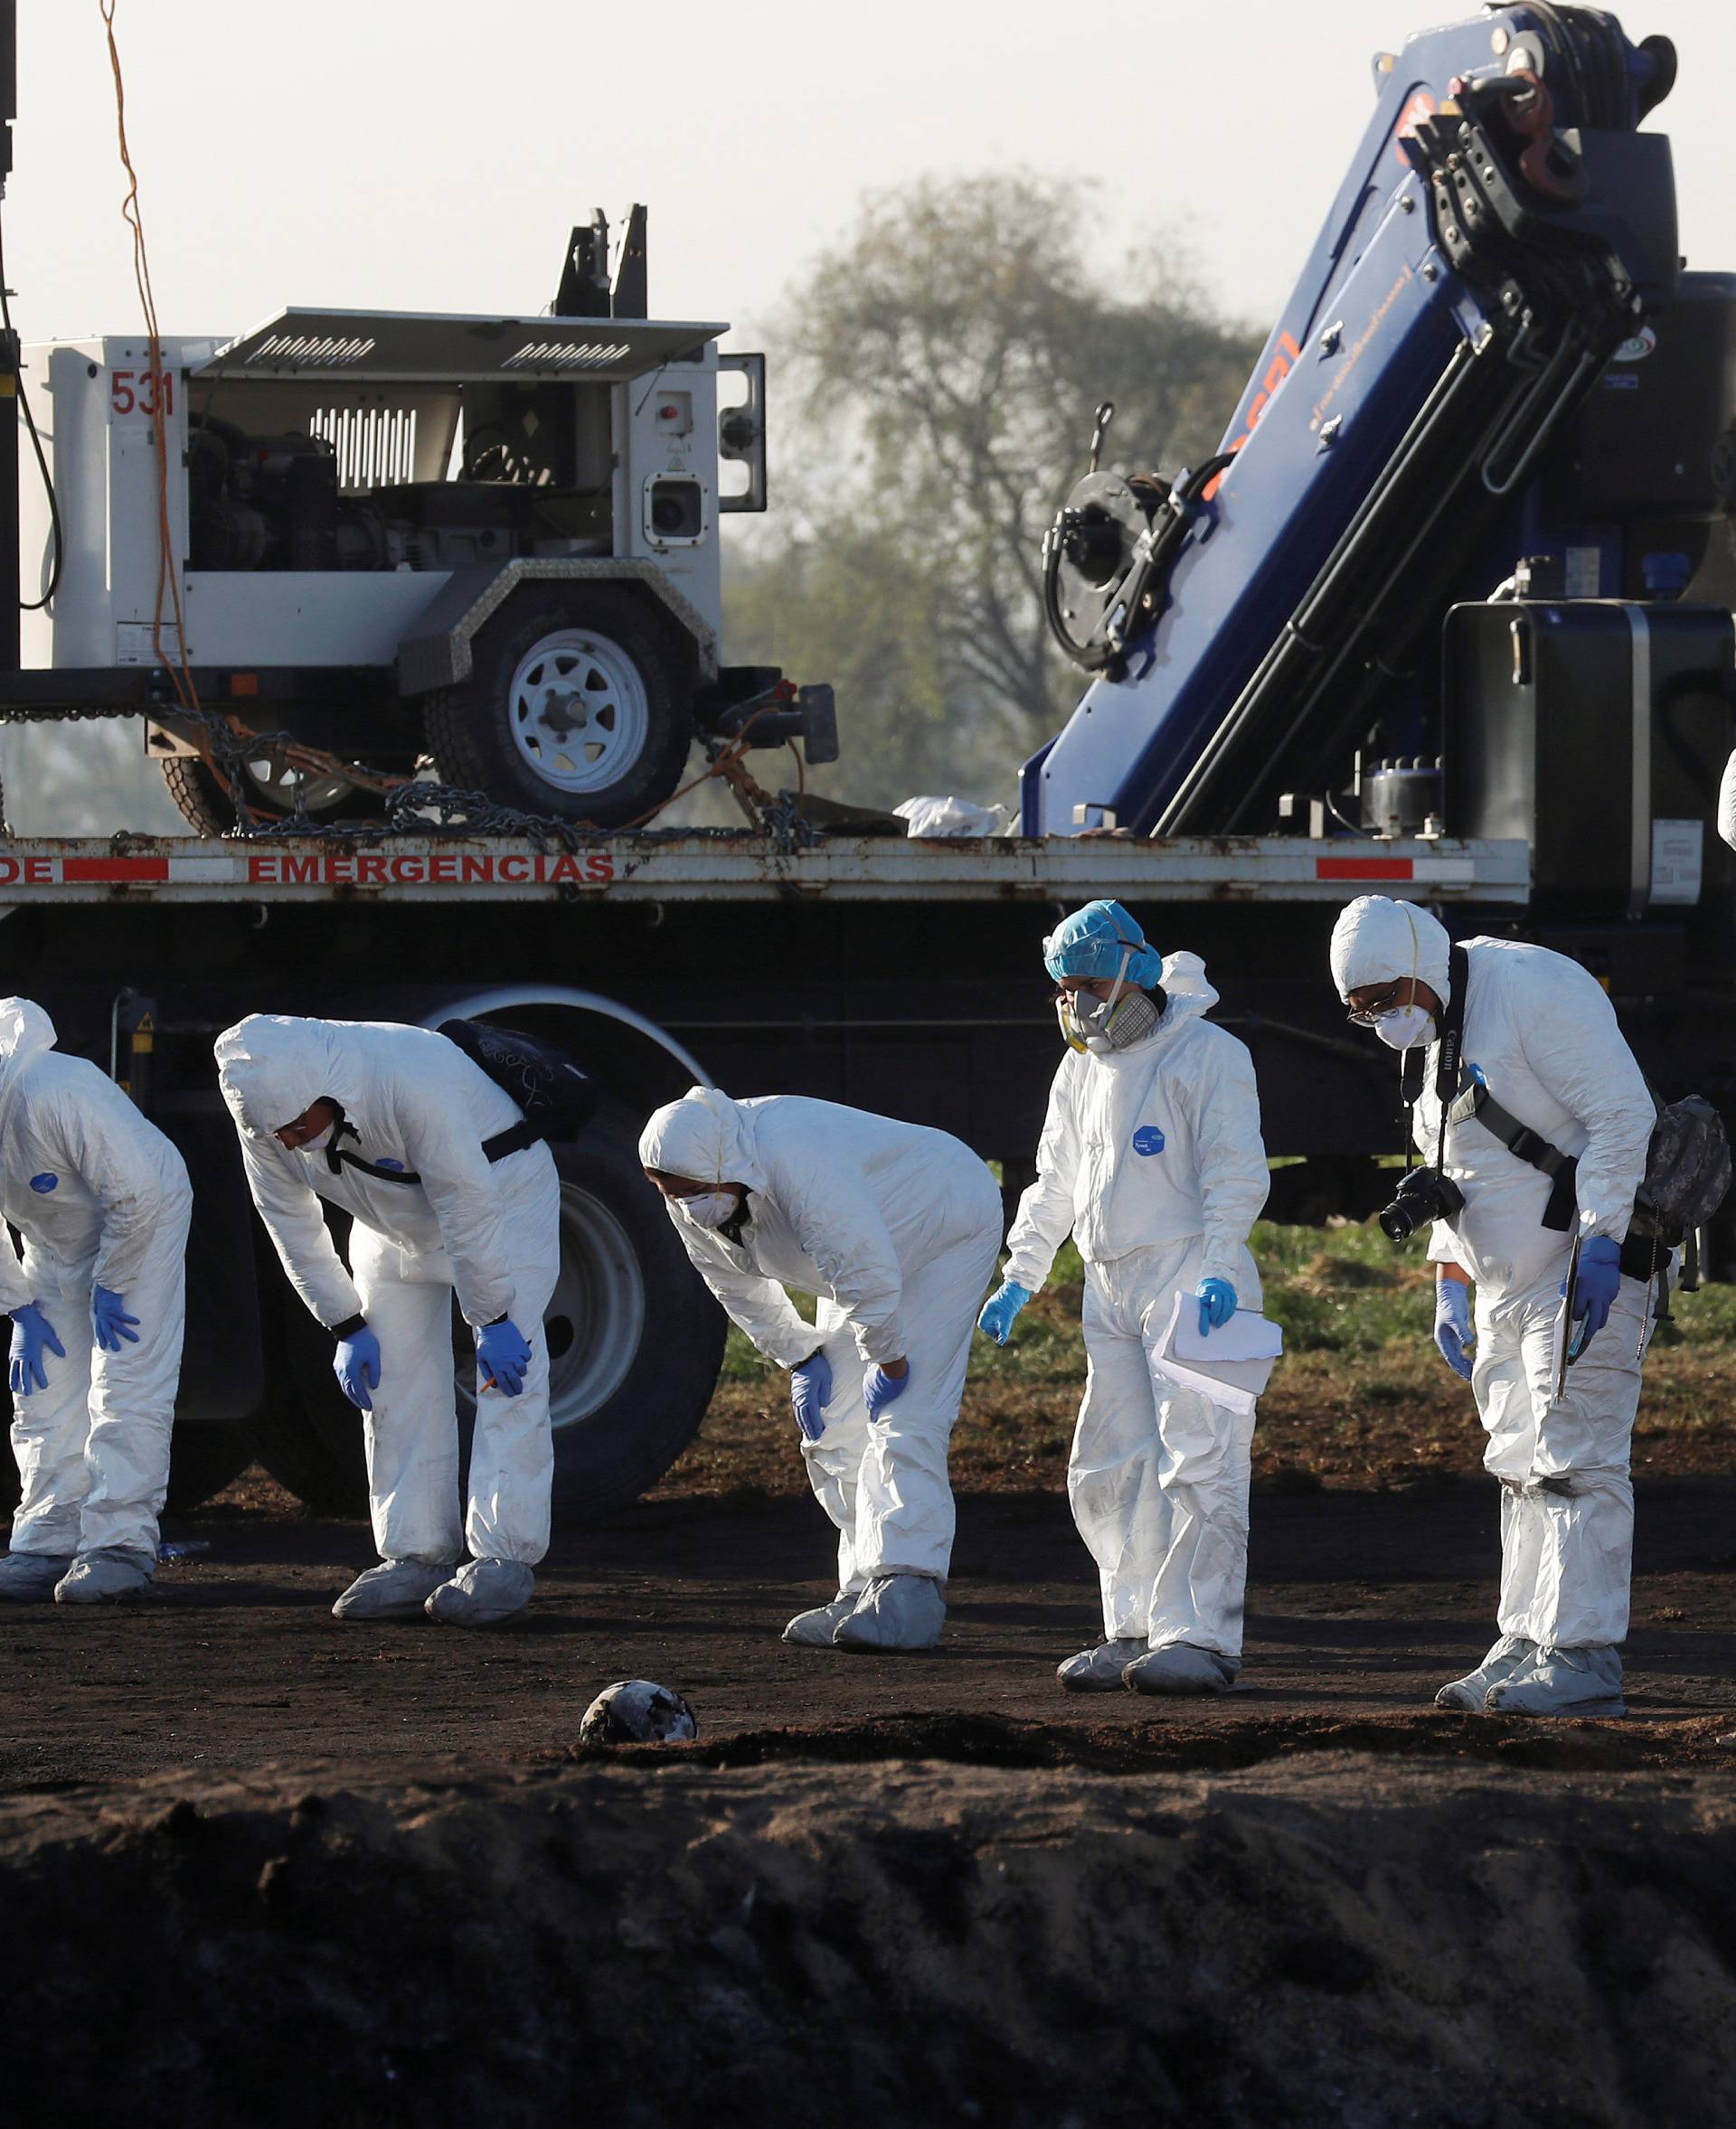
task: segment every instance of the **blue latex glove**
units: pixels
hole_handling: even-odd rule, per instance
[[[1223,1327],[1237,1311],[1238,1296],[1232,1284],[1221,1278],[1210,1277],[1202,1280],[1195,1291],[1200,1303],[1199,1335],[1206,1338],[1212,1330]]]
[[[510,1399],[521,1395],[533,1349],[510,1318],[482,1327],[476,1332],[478,1390],[493,1387]]]
[[[112,1352],[119,1352],[123,1342],[138,1343],[138,1319],[127,1313],[124,1296],[97,1285],[92,1293],[92,1319],[96,1341],[100,1349]]]
[[[364,1324],[349,1336],[339,1341],[334,1359],[334,1371],[343,1391],[351,1403],[364,1411],[372,1411],[371,1391],[378,1388],[381,1377],[381,1351],[377,1336]]]
[[[1000,1346],[1007,1342],[1017,1316],[1033,1297],[1031,1291],[1010,1280],[1006,1280],[986,1299],[978,1319],[978,1328]]]
[[[1592,1237],[1581,1244],[1575,1283],[1574,1318],[1584,1322],[1585,1329],[1580,1350],[1606,1324],[1620,1286],[1619,1245],[1607,1237]]]
[[[1470,1321],[1469,1287],[1462,1281],[1442,1278],[1437,1281],[1434,1333],[1435,1343],[1448,1365],[1466,1381],[1472,1380],[1473,1367],[1468,1350],[1473,1342]]]
[[[867,1370],[863,1378],[863,1394],[869,1419],[873,1421],[879,1418],[882,1410],[903,1394],[910,1383],[910,1376],[908,1365],[904,1376],[893,1378],[876,1363]]]
[[[809,1441],[819,1441],[825,1428],[824,1408],[830,1400],[834,1388],[831,1367],[823,1352],[817,1351],[791,1369],[791,1399],[794,1414],[803,1437]]]
[[[18,1398],[48,1387],[44,1353],[49,1351],[63,1360],[65,1352],[49,1319],[37,1303],[30,1302],[13,1311],[9,1380],[13,1394]]]

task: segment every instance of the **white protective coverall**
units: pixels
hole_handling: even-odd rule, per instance
[[[239,1128],[250,1189],[288,1275],[312,1314],[330,1329],[362,1315],[381,1342],[381,1380],[363,1420],[373,1535],[382,1559],[456,1562],[466,1541],[474,1559],[537,1563],[548,1549],[552,1470],[547,1342],[541,1326],[559,1271],[559,1179],[551,1151],[539,1142],[491,1165],[482,1143],[523,1120],[517,1104],[443,1035],[406,1025],[250,1015],[215,1044],[222,1091]],[[477,1328],[509,1314],[533,1349],[520,1396],[479,1395],[469,1463],[468,1514],[460,1531],[459,1453],[448,1309],[454,1289],[465,1321]],[[409,1186],[370,1178],[345,1163],[333,1173],[326,1148],[288,1152],[274,1135],[322,1098],[335,1101],[356,1135],[342,1142],[375,1166],[394,1164],[421,1178]],[[321,1214],[321,1199],[354,1214],[347,1272]]]
[[[1269,1188],[1252,1060],[1241,1041],[1203,1018],[1218,998],[1197,956],[1180,952],[1163,961],[1166,1010],[1146,1040],[1112,1054],[1069,1052],[1056,1074],[1037,1154],[1038,1178],[1024,1192],[1009,1237],[1005,1278],[1035,1293],[1071,1230],[1085,1264],[1083,1328],[1090,1370],[1069,1465],[1069,1496],[1078,1527],[1099,1569],[1106,1639],[1187,1644],[1218,1655],[1234,1676],[1241,1652],[1252,1420],[1169,1382],[1150,1363],[1179,1293],[1191,1297],[1203,1278],[1227,1279],[1246,1310],[1261,1306],[1260,1281],[1246,1241]]]
[[[839,1533],[839,1594],[857,1596],[876,1578],[910,1574],[946,1583],[956,1522],[947,1455],[965,1383],[976,1310],[990,1282],[1003,1231],[1000,1193],[986,1166],[961,1142],[942,1132],[806,1097],[769,1097],[736,1101],[712,1089],[700,1088],[654,1115],[639,1144],[645,1166],[693,1180],[745,1184],[749,1219],[740,1247],[666,1203],[689,1257],[725,1310],[762,1354],[788,1368],[822,1349],[832,1369],[833,1391],[818,1441],[800,1440],[811,1488]],[[909,1358],[910,1387],[871,1425],[861,1390],[865,1363]],[[786,1285],[818,1296],[816,1323],[806,1322],[783,1291]]]
[[[1629,1444],[1640,1389],[1647,1283],[1624,1276],[1608,1321],[1568,1371],[1564,1401],[1552,1403],[1552,1354],[1572,1236],[1542,1225],[1552,1182],[1472,1118],[1448,1128],[1445,1169],[1467,1200],[1454,1224],[1432,1227],[1429,1259],[1457,1265],[1475,1282],[1474,1395],[1487,1436],[1485,1465],[1502,1483],[1500,1632],[1551,1648],[1611,1647],[1627,1634],[1633,1524]],[[1469,974],[1462,1054],[1505,1110],[1566,1154],[1577,1156],[1578,1231],[1620,1243],[1627,1233],[1656,1118],[1655,1104],[1603,991],[1590,973],[1566,956],[1531,944],[1479,937],[1467,941]],[[1449,935],[1429,912],[1375,896],[1348,904],[1333,935],[1332,968],[1341,996],[1366,985],[1413,975],[1449,1001]],[[1434,1081],[1439,1046],[1429,1045],[1412,1129],[1422,1161],[1434,1162],[1441,1118]]]
[[[22,1266],[9,1244],[0,1244],[0,1309],[40,1302],[65,1349],[65,1359],[47,1357],[47,1387],[14,1399],[12,1440],[23,1486],[10,1545],[18,1555],[122,1554],[148,1573],[156,1566],[157,1520],[166,1491],[184,1324],[184,1259],[193,1197],[184,1163],[174,1146],[95,1064],[57,1051],[52,1021],[38,1004],[14,996],[0,1002],[0,1213],[24,1238]],[[120,1294],[137,1322],[137,1342],[107,1352],[93,1341],[92,1286]]]

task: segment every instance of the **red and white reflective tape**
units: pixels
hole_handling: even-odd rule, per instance
[[[732,900],[820,896],[837,900],[1023,899],[1035,903],[1111,895],[1136,900],[1251,900],[1339,901],[1362,890],[1524,903],[1529,892],[1529,853],[1523,843],[1396,846],[1312,843],[1299,839],[1185,839],[1140,843],[1090,839],[830,840],[794,853],[765,838],[700,834],[656,838],[627,835],[573,851],[538,850],[524,840],[260,838],[248,841],[24,839],[0,844],[0,909],[42,901],[89,902],[351,900],[442,902],[590,899]]]
[[[1397,856],[1322,856],[1316,860],[1315,877],[1321,881],[1374,882],[1378,881],[1467,883],[1477,879],[1476,861],[1467,858],[1415,859]]]
[[[328,846],[271,847],[138,855],[85,855],[0,850],[0,898],[22,889],[93,887],[305,888],[308,889],[607,887],[616,875],[616,860],[610,851],[541,852],[521,846],[375,851],[335,843]]]

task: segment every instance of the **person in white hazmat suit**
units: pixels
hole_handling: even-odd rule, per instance
[[[1070,917],[1043,946],[1069,1049],[1053,1081],[1036,1165],[1010,1233],[1004,1283],[982,1311],[981,1328],[1003,1343],[1071,1231],[1084,1262],[1088,1380],[1070,1458],[1067,1487],[1076,1523],[1099,1569],[1104,1639],[1058,1668],[1067,1691],[1134,1690],[1156,1694],[1218,1692],[1241,1672],[1252,1419],[1167,1380],[1152,1359],[1181,1295],[1198,1304],[1202,1333],[1261,1304],[1260,1281],[1247,1242],[1269,1186],[1252,1061],[1243,1044],[1203,1017],[1218,998],[1194,954],[1158,955],[1122,904],[1098,900]]]
[[[1488,1123],[1469,1113],[1446,1128],[1444,1173],[1464,1196],[1462,1211],[1432,1225],[1429,1256],[1437,1266],[1436,1342],[1448,1363],[1470,1382],[1487,1437],[1485,1465],[1502,1484],[1499,1637],[1478,1667],[1436,1696],[1445,1708],[1538,1716],[1608,1716],[1622,1714],[1620,1645],[1627,1633],[1633,1526],[1629,1459],[1650,1295],[1648,1278],[1626,1276],[1621,1257],[1656,1117],[1655,1104],[1600,984],[1575,961],[1532,944],[1481,937],[1467,941],[1461,1088],[1485,1089],[1506,1114],[1577,1164],[1560,1228],[1544,1224],[1556,1181],[1516,1154]],[[1336,920],[1330,945],[1332,975],[1354,1020],[1396,1050],[1427,1046],[1411,1130],[1425,1163],[1433,1163],[1440,1139],[1441,1108],[1435,1083],[1442,1017],[1453,998],[1449,937],[1435,917],[1409,904],[1373,895],[1352,901]],[[1553,1354],[1574,1237],[1580,1240],[1573,1310],[1590,1335],[1557,1399]]]
[[[157,1561],[158,1518],[166,1492],[184,1325],[184,1260],[193,1198],[181,1154],[95,1064],[60,1053],[50,1016],[28,999],[0,999],[0,1212],[24,1239],[22,1263],[8,1242],[0,1241],[0,1309],[11,1315],[12,1443],[23,1487],[7,1555],[0,1560],[0,1598],[66,1604],[120,1600],[146,1592]]]
[[[1004,1226],[999,1192],[986,1166],[959,1141],[941,1132],[806,1097],[770,1097],[736,1101],[712,1088],[699,1088],[652,1115],[638,1151],[693,1262],[725,1310],[760,1352],[790,1371],[792,1404],[811,1488],[839,1533],[836,1597],[789,1621],[783,1638],[797,1644],[869,1651],[928,1649],[941,1634],[955,1519],[947,1455],[965,1383],[976,1311],[992,1275]],[[817,1321],[809,1324],[788,1298],[786,1286],[818,1296]]]
[[[524,1116],[510,1096],[443,1034],[405,1025],[252,1015],[224,1032],[214,1045],[222,1089],[238,1127],[250,1192],[288,1274],[308,1309],[335,1336],[339,1384],[363,1414],[373,1535],[382,1563],[360,1576],[333,1606],[340,1620],[378,1620],[418,1614],[462,1625],[490,1625],[523,1609],[549,1541],[552,1465],[544,1315],[559,1271],[559,1179],[547,1145],[523,1142]],[[460,1521],[459,1446],[448,1314],[453,1292],[476,1343],[477,1403],[469,1463],[467,1514]],[[354,1215],[347,1271],[322,1217],[322,1200]]]

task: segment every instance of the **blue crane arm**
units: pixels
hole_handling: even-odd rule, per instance
[[[1637,127],[1673,80],[1673,55],[1658,39],[1638,47],[1601,11],[1519,4],[1422,34],[1376,61],[1377,105],[1338,195],[1211,464],[1169,488],[1093,474],[1077,491],[1044,545],[1052,625],[1094,678],[1064,730],[1024,768],[1024,832],[1065,834],[1104,824],[1141,834],[1265,830],[1281,788],[1326,788],[1398,659],[1438,625],[1466,559],[1529,476],[1539,452],[1624,340],[1673,294],[1678,260],[1668,141]]]

